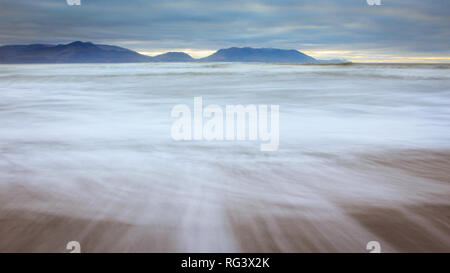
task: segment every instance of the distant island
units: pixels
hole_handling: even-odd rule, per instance
[[[83,42],[77,41],[67,44],[52,45],[44,44],[18,45],[8,45],[0,47],[0,63],[6,64],[47,63],[125,63],[148,62],[251,62],[274,63],[328,63],[331,61],[324,61],[318,60],[297,50],[289,50],[269,48],[249,48],[251,47],[240,48],[234,47],[226,49],[221,49],[209,56],[204,58],[196,59],[185,53],[181,52],[170,52],[153,57],[140,54],[134,51],[117,46],[94,44],[90,42]],[[330,62],[345,62],[344,60],[335,60]]]

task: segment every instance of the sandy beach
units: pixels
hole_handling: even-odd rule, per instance
[[[352,196],[339,193],[332,188],[325,189],[314,186],[314,179],[327,179],[309,174],[298,174],[296,179],[291,176],[278,185],[253,173],[243,181],[265,183],[267,190],[257,189],[245,195],[237,191],[231,183],[219,193],[210,188],[203,187],[201,200],[190,201],[190,206],[183,206],[183,198],[161,198],[156,202],[142,198],[150,189],[132,195],[131,199],[91,192],[89,199],[83,201],[58,199],[44,189],[21,187],[2,188],[1,194],[0,229],[0,252],[66,252],[65,246],[68,241],[80,241],[83,252],[178,252],[182,251],[283,252],[367,252],[365,248],[367,242],[375,240],[381,242],[382,252],[448,252],[450,248],[450,213],[449,188],[450,178],[447,174],[450,163],[450,152],[417,151],[398,151],[382,155],[364,155],[356,162],[331,159],[328,163],[337,165],[343,173],[350,166],[354,176],[359,176],[379,187],[389,188],[392,192],[404,190],[410,200],[396,203],[376,196],[363,198],[356,191]],[[303,182],[310,194],[314,193],[317,204],[300,202],[305,191],[292,192],[298,182]],[[343,186],[347,182],[328,177]],[[139,216],[153,214],[153,218]],[[150,191],[158,195],[157,188]],[[195,198],[195,194],[186,198]],[[327,198],[327,203],[320,202]]]

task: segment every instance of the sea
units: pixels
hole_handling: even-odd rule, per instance
[[[235,63],[140,63],[136,64],[54,64],[0,65],[0,252],[67,252],[66,242],[78,241],[83,252],[369,252],[368,242],[378,241],[382,252],[449,252],[450,245],[450,64],[346,64],[334,65]],[[201,97],[204,106],[211,105],[266,105],[279,107],[279,145],[275,151],[261,151],[259,140],[174,140],[171,130],[176,119],[171,114],[174,106],[182,104],[194,109],[194,97]]]

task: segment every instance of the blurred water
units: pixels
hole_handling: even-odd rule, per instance
[[[304,65],[213,63],[172,64],[0,65],[0,201],[3,226],[0,242],[0,251],[59,251],[60,242],[78,239],[87,251],[364,251],[369,240],[380,240],[387,251],[409,251],[450,250],[449,214],[446,209],[450,207],[450,125],[450,65]],[[203,104],[271,104],[280,105],[280,146],[277,152],[261,152],[256,142],[175,142],[169,133],[174,120],[170,115],[173,106],[181,103],[192,105],[194,96],[203,96]],[[413,225],[430,236],[409,245],[406,239],[396,242],[383,231],[371,229],[365,221],[375,214],[373,208],[390,209],[374,221],[399,220],[398,213],[407,220],[385,227],[393,232]],[[61,228],[49,223],[48,217],[63,217]],[[123,223],[127,228],[114,230],[114,223]],[[111,232],[110,237],[95,236],[100,232]],[[31,229],[34,239],[25,236]],[[420,205],[431,210],[413,208]],[[112,222],[104,227],[99,222]]]

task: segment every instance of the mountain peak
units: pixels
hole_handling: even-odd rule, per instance
[[[289,50],[270,48],[262,48],[240,47],[230,47],[232,48],[222,49],[218,50],[217,52],[210,56],[202,59],[203,61],[216,62],[258,62],[301,63],[316,63],[317,60],[299,51],[295,50]]]
[[[67,44],[70,45],[77,45],[90,44],[94,44],[91,42],[86,42],[78,41],[74,41],[74,42]]]
[[[169,52],[153,57],[153,61],[164,62],[190,62],[196,60],[189,55],[183,52]]]
[[[96,46],[91,42],[84,42],[80,41],[76,41],[65,45],[62,46],[69,46],[67,47],[74,46],[79,46],[83,47],[92,46]]]

